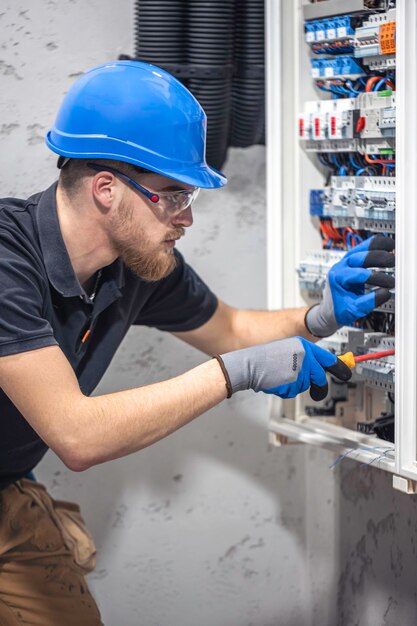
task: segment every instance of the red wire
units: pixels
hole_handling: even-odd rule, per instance
[[[381,76],[375,76],[370,78],[369,78],[366,84],[365,92],[370,92],[374,84],[384,78]]]
[[[364,361],[380,359],[386,357],[390,356],[395,355],[395,350],[390,350],[386,351],[383,351],[366,354],[353,357],[356,363]]]
[[[395,160],[385,159],[372,159],[366,154],[364,155],[363,155],[366,162],[369,163],[373,164],[378,163],[384,164],[391,163],[395,164],[396,161]]]

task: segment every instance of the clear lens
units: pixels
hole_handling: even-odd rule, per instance
[[[190,207],[198,195],[200,188],[194,188],[194,189],[172,192],[158,192],[160,200],[159,199],[158,205],[165,211],[170,214],[176,214]]]

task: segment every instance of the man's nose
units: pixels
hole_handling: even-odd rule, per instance
[[[185,227],[183,228],[190,227],[193,223],[193,219],[192,208],[188,207],[173,217],[171,221],[172,224],[177,227],[180,226]]]

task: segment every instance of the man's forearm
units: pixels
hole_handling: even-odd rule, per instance
[[[238,349],[289,337],[296,336],[301,336],[311,341],[318,341],[307,331],[304,320],[307,309],[306,306],[301,308],[285,309],[274,311],[236,310],[233,323],[233,332],[236,342],[234,349]]]
[[[84,399],[80,406],[81,411],[74,419],[74,446],[77,450],[75,457],[69,463],[71,469],[80,471],[97,464],[133,453],[154,443],[178,429],[226,398],[226,389],[224,376],[217,361],[211,360],[173,379],[143,387]],[[78,433],[82,434],[79,440]]]

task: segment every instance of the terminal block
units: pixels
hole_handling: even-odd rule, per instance
[[[305,22],[305,39],[307,43],[312,44],[316,42],[332,41],[343,38],[354,36],[356,26],[360,24],[362,20],[360,17],[347,14],[318,20],[313,20]]]
[[[367,72],[354,56],[345,55],[327,59],[311,59],[311,71],[313,79],[350,79],[354,80],[362,76],[366,76]]]
[[[312,217],[322,217],[324,208],[325,189],[311,189],[310,193],[309,212]]]
[[[356,367],[358,379],[362,381],[365,385],[378,388],[391,393],[394,391],[395,379],[395,356],[389,356],[382,359],[358,363]],[[363,352],[370,353],[395,349],[395,337],[382,333],[364,333],[364,339]]]
[[[374,232],[395,232],[395,210],[396,206],[395,177],[349,176],[332,176],[330,186],[325,188],[323,194],[323,205],[322,216],[332,218],[334,227],[339,228],[349,227],[357,230],[364,230]]]
[[[357,143],[354,139],[354,123],[355,99],[351,98],[320,101],[310,101],[305,103],[304,111],[299,115],[299,137],[307,151],[353,151],[357,148]]]
[[[305,259],[301,262],[297,268],[297,272],[299,276],[299,285],[301,289],[305,290],[311,299],[317,299],[321,297],[326,281],[326,277],[331,267],[343,257],[344,252],[339,250],[316,250],[309,253]]]
[[[360,26],[356,28],[353,41],[355,58],[359,58],[372,70],[381,70],[395,68],[396,35],[395,8],[383,13],[376,13],[372,15]]]
[[[332,218],[337,217],[352,218],[356,217],[355,212],[354,196],[356,188],[356,177],[350,176],[332,176],[330,186],[325,189],[323,207],[323,217],[327,217]],[[353,222],[353,218],[348,221]]]
[[[357,365],[357,376],[365,385],[378,388],[391,393],[395,390],[395,370],[394,357],[386,357],[387,360],[383,360],[367,361]],[[392,361],[388,363],[388,359],[392,359]]]
[[[377,154],[385,155],[395,153],[396,107],[396,92],[386,91],[359,94],[356,98],[343,98],[332,100],[307,101],[304,105],[304,111],[299,115],[298,126],[298,134],[303,146],[306,151],[320,152],[358,152],[362,154]]]
[[[373,221],[377,222],[381,220],[388,221],[395,221],[396,198],[395,177],[376,177],[364,176],[362,177],[355,177],[355,191],[352,200],[355,206],[355,216],[362,220]],[[362,226],[365,230],[365,225],[362,221]]]
[[[390,140],[395,137],[396,117],[396,93],[384,92],[372,92],[359,95],[356,99],[357,108],[356,119],[356,129],[357,135],[361,140],[385,139]],[[388,142],[390,147],[394,147],[394,143]]]
[[[337,355],[350,351],[356,353],[363,347],[365,331],[363,329],[355,328],[347,326],[343,326],[332,335],[320,340],[319,345],[325,349],[330,351]]]

